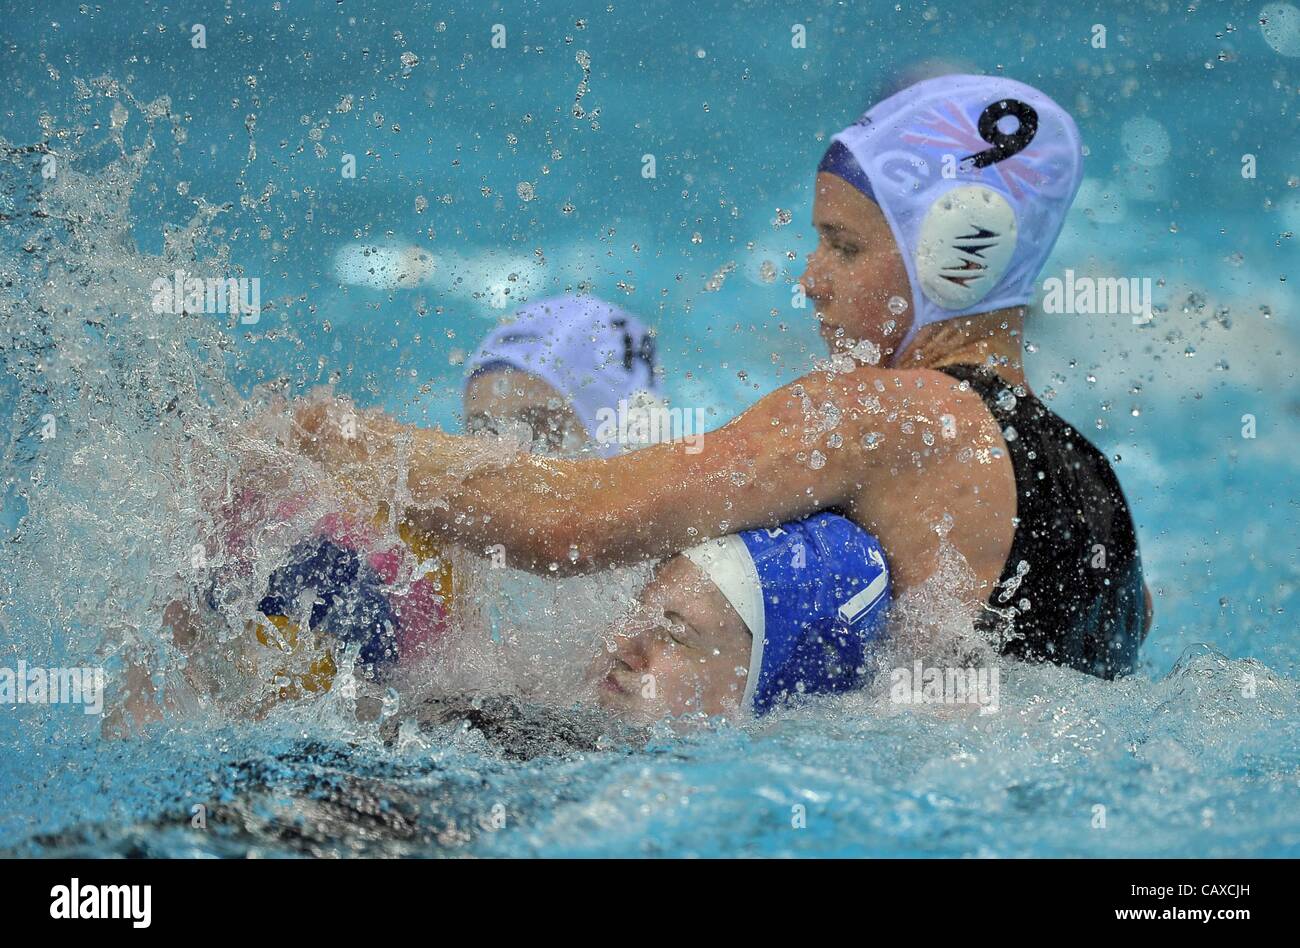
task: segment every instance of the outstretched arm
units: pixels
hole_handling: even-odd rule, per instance
[[[812,376],[771,394],[719,430],[706,434],[696,454],[683,443],[660,444],[612,459],[562,460],[523,455],[504,461],[486,461],[465,473],[453,473],[482,450],[482,441],[398,424],[381,415],[355,419],[355,437],[343,438],[337,433],[348,410],[335,403],[310,403],[296,413],[303,449],[368,495],[402,492],[396,476],[404,470],[408,515],[420,529],[480,550],[500,543],[512,564],[538,572],[584,572],[671,554],[713,536],[749,528],[775,525],[847,501],[853,465],[836,459],[815,468],[809,459],[822,437],[805,444],[807,432],[818,429],[806,406],[838,401],[845,383]]]

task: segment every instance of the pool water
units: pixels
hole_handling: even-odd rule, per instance
[[[885,681],[844,699],[815,701],[755,722],[686,721],[643,729],[614,726],[571,704],[573,664],[642,574],[571,581],[561,593],[519,576],[481,591],[509,634],[458,655],[437,673],[470,697],[435,706],[425,693],[390,700],[378,722],[358,722],[343,696],[235,722],[203,709],[174,714],[134,741],[102,740],[99,718],[71,705],[0,704],[0,851],[8,854],[311,855],[1295,856],[1300,853],[1300,639],[1296,625],[1300,397],[1295,386],[1295,236],[1300,220],[1300,13],[1290,4],[1119,4],[1095,13],[1001,3],[812,5],[746,3],[713,13],[687,3],[604,4],[561,16],[551,4],[502,3],[482,13],[376,3],[163,6],[10,2],[0,29],[8,87],[0,117],[0,399],[6,408],[0,587],[0,666],[103,666],[118,681],[130,648],[166,650],[158,608],[191,556],[203,497],[231,470],[230,439],[271,388],[293,394],[323,383],[415,422],[456,427],[463,356],[514,304],[562,291],[597,293],[654,324],[669,397],[718,425],[824,355],[809,310],[791,308],[791,288],[811,247],[811,172],[829,137],[926,58],[1025,79],[1074,113],[1087,146],[1085,186],[1044,276],[1077,273],[1153,279],[1153,319],[1033,314],[1026,329],[1027,370],[1034,389],[1112,457],[1136,519],[1157,617],[1138,676],[1110,684],[1061,669],[1002,663],[996,714],[892,702]],[[259,279],[261,316],[152,313],[149,285],[179,269]],[[290,543],[277,534],[262,552],[269,563]]]

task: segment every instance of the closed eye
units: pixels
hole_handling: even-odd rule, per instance
[[[844,256],[851,257],[860,252],[861,248],[854,242],[846,238],[840,229],[829,225],[822,225],[819,229],[820,238],[824,241],[834,250]]]
[[[695,629],[676,612],[666,611],[665,616],[665,631],[672,642],[687,648],[700,648],[701,644],[698,634]]]

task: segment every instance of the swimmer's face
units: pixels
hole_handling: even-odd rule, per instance
[[[744,693],[751,652],[751,637],[741,618],[712,581],[688,558],[679,554],[662,565],[641,593],[635,610],[609,637],[606,652],[598,656],[590,671],[602,705],[631,719],[644,722],[691,713],[736,715]]]
[[[818,330],[833,352],[856,341],[867,340],[880,347],[883,360],[902,340],[911,322],[911,292],[905,264],[887,221],[879,206],[837,175],[817,173],[813,222],[820,238],[817,248],[809,257],[801,282],[814,303],[821,324]],[[907,301],[909,307],[898,315],[891,313],[887,302],[894,296]]]
[[[499,367],[476,375],[467,385],[464,396],[465,431],[472,433],[516,434],[533,447],[534,453],[567,454],[579,452],[588,438],[585,428],[557,390],[537,376],[507,367]]]

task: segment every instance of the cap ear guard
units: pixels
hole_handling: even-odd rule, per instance
[[[997,191],[978,185],[967,185],[950,190],[932,204],[921,225],[913,266],[920,288],[929,299],[944,310],[959,310],[973,306],[989,294],[1004,276],[1016,250],[1017,230],[1015,214],[1010,205]]]

